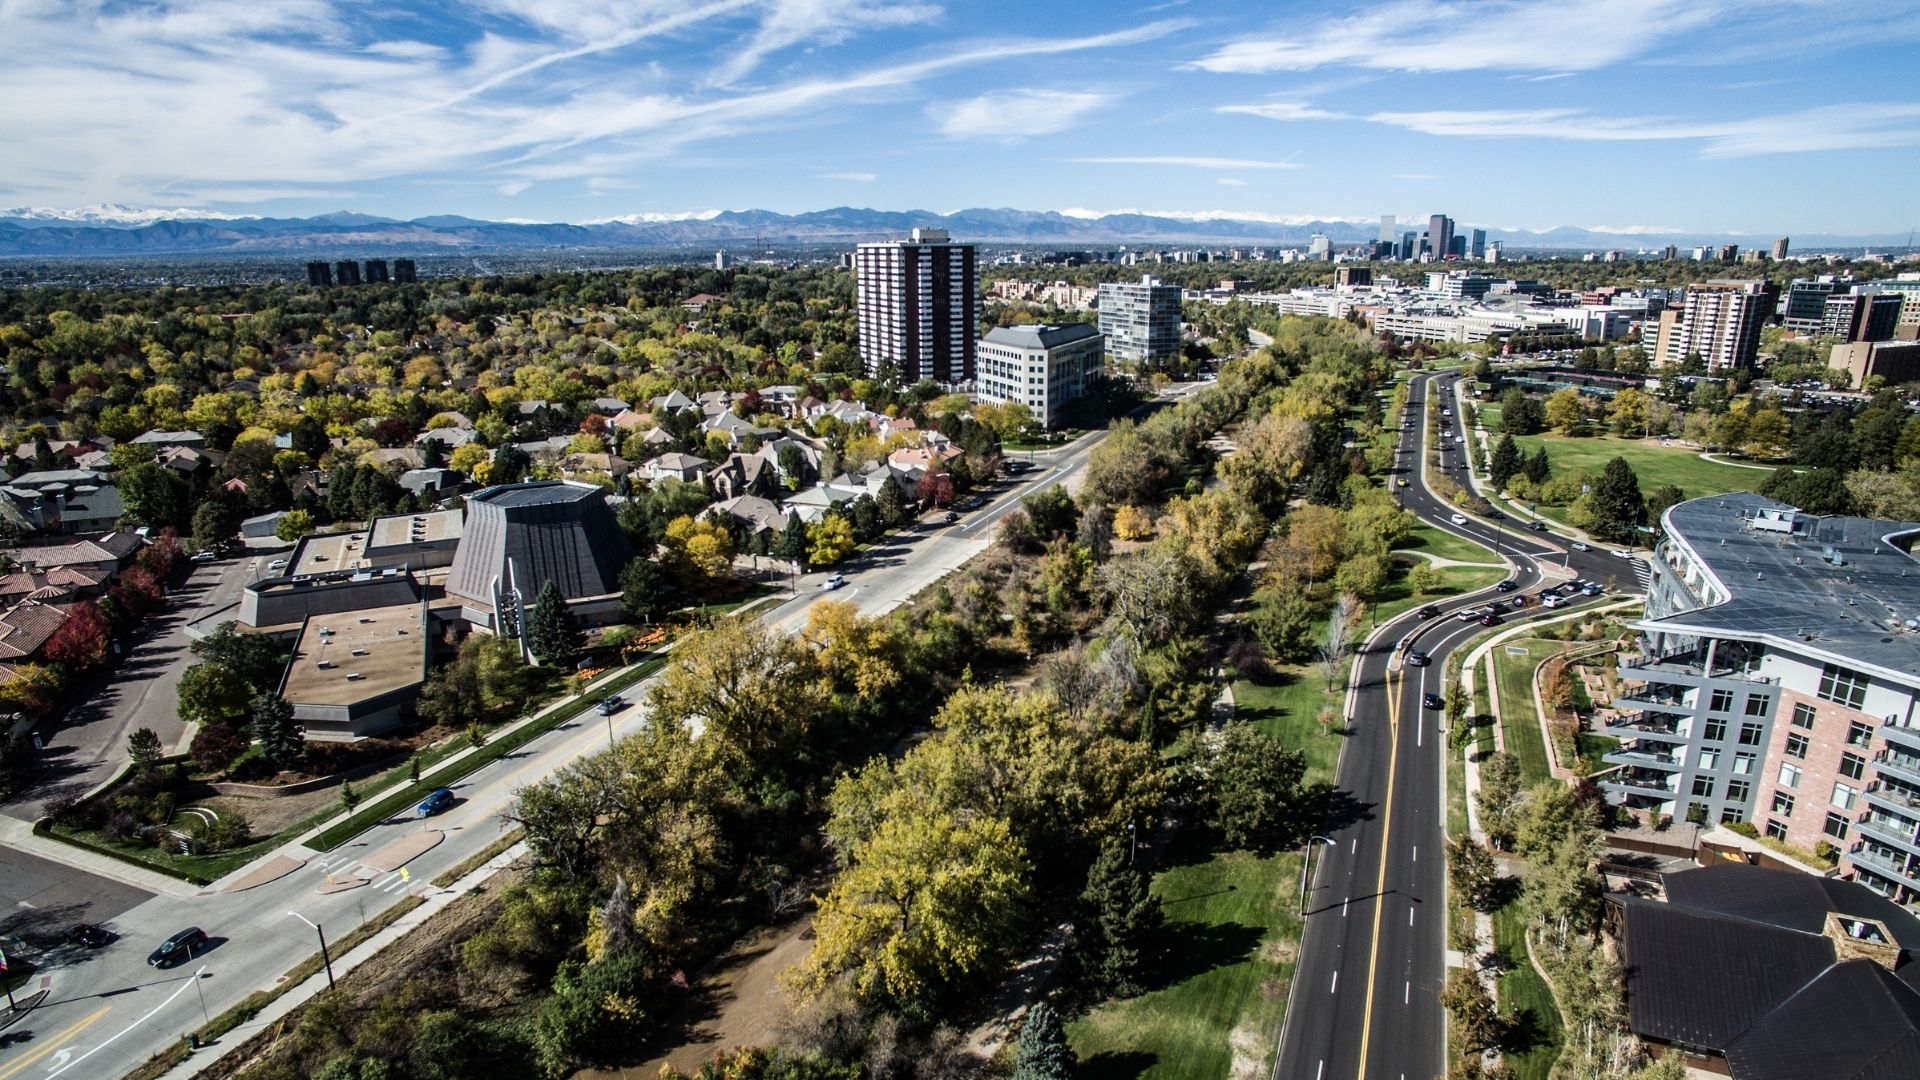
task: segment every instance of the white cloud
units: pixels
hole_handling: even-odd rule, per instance
[[[1215,180],[1217,184],[1225,186],[1246,186],[1246,181],[1235,177],[1220,177]]]
[[[501,194],[509,197],[517,195],[532,186],[533,181],[523,180],[514,180],[499,185],[496,190]]]
[[[1218,170],[1290,170],[1302,167],[1291,161],[1262,160],[1219,157],[1164,155],[1149,156],[1119,156],[1076,158],[1068,160],[1078,163],[1147,166],[1171,166]]]
[[[1231,210],[1208,210],[1196,211],[1129,208],[1097,209],[1074,207],[1058,210],[1062,216],[1080,219],[1095,219],[1116,215],[1139,215],[1194,222],[1203,221],[1232,221],[1297,226],[1318,223],[1343,222],[1378,224],[1378,216],[1279,214],[1255,211]]]
[[[1748,119],[1713,121],[1686,121],[1649,117],[1606,117],[1568,108],[1508,110],[1456,110],[1374,113],[1366,120],[1435,136],[1461,138],[1543,138],[1576,141],[1698,141],[1703,157],[1738,157],[1780,153],[1879,148],[1920,145],[1920,103],[1861,103],[1828,106]]]
[[[1251,115],[1286,122],[1319,119],[1346,119],[1346,115],[1321,109],[1304,102],[1294,101],[1280,101],[1267,103],[1230,105],[1218,107],[1215,111],[1222,113]]]
[[[1401,0],[1351,15],[1321,20],[1296,31],[1270,33],[1229,42],[1192,66],[1220,73],[1264,73],[1339,65],[1385,70],[1458,71],[1493,69],[1556,71],[1595,70],[1640,56],[1720,17],[1720,5],[1702,0]]]
[[[1114,101],[1116,95],[1091,91],[1020,90],[987,94],[952,105],[930,107],[929,114],[937,123],[942,134],[955,139],[1014,139],[1058,133],[1072,128],[1087,114]]]
[[[615,223],[634,224],[674,222],[693,220],[705,221],[715,218],[725,211],[717,209],[670,212],[641,212],[591,219],[580,223],[586,225]]]
[[[930,21],[942,14],[937,6],[923,3],[907,3],[894,0],[770,0],[768,10],[751,40],[712,76],[716,85],[729,85],[750,72],[770,54],[801,43],[838,44],[861,29],[902,26]]]
[[[821,173],[819,179],[845,181],[859,183],[874,183],[878,178],[877,174],[870,172],[856,172]]]

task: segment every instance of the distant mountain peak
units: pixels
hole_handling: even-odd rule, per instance
[[[253,217],[194,208],[158,208],[136,207],[114,203],[102,203],[91,206],[74,208],[23,207],[0,209],[0,219],[39,222],[52,222],[123,228],[138,227],[165,221],[200,220],[226,221],[257,220]]]

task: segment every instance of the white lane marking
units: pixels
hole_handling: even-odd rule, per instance
[[[1405,984],[1405,990],[1403,994],[1403,1005],[1410,1005],[1410,981]]]
[[[1347,915],[1351,897],[1343,898],[1342,913],[1344,919]]]
[[[1324,1059],[1320,1059],[1316,1074],[1316,1080],[1322,1080],[1324,1073]]]
[[[1417,845],[1412,846],[1412,861],[1417,863]]]
[[[1357,835],[1351,839],[1352,841],[1350,849],[1350,853],[1357,854]]]
[[[1337,986],[1339,973],[1337,969],[1333,974],[1331,987],[1330,988],[1330,993],[1337,993]]]
[[[1414,923],[1414,910],[1409,909],[1409,926],[1411,927]]]
[[[204,965],[195,972],[191,981],[185,982],[151,1011],[124,1029],[50,1074],[47,1080],[50,1080],[90,1057],[116,1040],[144,1024],[178,997],[187,989],[194,985],[206,970]]]

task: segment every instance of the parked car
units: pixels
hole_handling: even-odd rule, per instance
[[[432,817],[450,808],[455,800],[454,792],[449,788],[442,787],[433,791],[415,807],[416,816],[420,818]]]
[[[951,524],[960,520],[960,515],[958,512],[949,510],[941,518],[942,523]]]
[[[1441,613],[1440,609],[1436,606],[1432,605],[1427,605],[1419,610],[1418,614],[1420,618],[1429,619],[1438,617]]]
[[[286,569],[289,565],[287,559],[276,559],[270,562],[266,568],[270,571],[277,571]]]
[[[1496,590],[1502,592],[1511,592],[1518,588],[1517,583],[1510,579],[1499,582],[1495,587]]]
[[[600,715],[607,717],[624,705],[624,699],[618,695],[612,695],[599,702],[597,708]]]
[[[1455,513],[1450,516],[1450,522],[1456,525],[1463,525],[1467,524],[1467,519],[1463,514]]]
[[[148,956],[148,963],[154,968],[167,968],[190,959],[206,949],[209,944],[209,938],[201,928],[191,927],[175,934],[167,939]]]
[[[1422,701],[1424,708],[1432,710],[1444,709],[1444,701],[1438,694],[1428,693],[1423,696]]]
[[[837,572],[828,576],[823,582],[821,588],[829,591],[838,589],[846,584],[846,580],[843,574]]]
[[[1031,466],[1028,462],[1016,460],[1008,460],[1003,463],[1003,467],[1008,474],[1015,475],[1028,471]]]
[[[101,948],[115,941],[116,935],[97,925],[83,923],[74,925],[66,931],[64,937],[67,942],[87,948]]]
[[[1408,655],[1406,660],[1407,666],[1420,667],[1428,666],[1430,662],[1430,657],[1425,652],[1417,650],[1412,650]]]
[[[209,550],[204,550],[195,553],[189,557],[189,561],[197,563],[205,563],[214,561],[219,557],[216,552]]]
[[[1582,595],[1593,597],[1602,595],[1604,591],[1604,587],[1597,583],[1589,583],[1582,587],[1581,591]]]

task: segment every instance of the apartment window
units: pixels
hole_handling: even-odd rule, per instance
[[[1714,778],[1708,776],[1696,776],[1693,781],[1692,794],[1697,797],[1710,799],[1714,796],[1715,786]]]
[[[1782,816],[1790,817],[1793,810],[1795,801],[1794,796],[1784,792],[1776,791],[1773,795],[1771,803],[1771,812]]]
[[[1778,784],[1787,788],[1797,788],[1802,776],[1802,770],[1800,766],[1783,762],[1780,766],[1778,774]]]
[[[1770,710],[1770,698],[1762,695],[1748,695],[1745,702],[1745,716],[1767,716]]]
[[[1849,726],[1846,743],[1852,746],[1866,746],[1870,743],[1873,732],[1873,725],[1860,721],[1852,721]]]
[[[1813,728],[1815,717],[1815,708],[1808,704],[1803,702],[1794,704],[1791,721],[1792,725],[1796,727],[1809,730]]]
[[[1709,718],[1705,723],[1703,729],[1703,738],[1710,741],[1724,741],[1726,734],[1726,721]]]
[[[1709,709],[1716,712],[1726,712],[1731,710],[1733,699],[1733,692],[1726,690],[1714,690],[1711,694]]]
[[[1728,801],[1732,802],[1745,803],[1750,799],[1752,790],[1750,781],[1734,779],[1729,781],[1726,796]]]
[[[1719,751],[1705,748],[1697,750],[1696,759],[1696,767],[1702,770],[1717,771]]]
[[[1743,723],[1739,735],[1739,745],[1756,746],[1762,742],[1763,725],[1751,723]]]
[[[1790,734],[1786,741],[1784,751],[1789,756],[1801,759],[1805,758],[1810,744],[1806,737],[1798,734]]]
[[[1859,794],[1857,789],[1846,784],[1835,782],[1831,799],[1831,804],[1844,810],[1849,810],[1853,808]]]
[[[1756,754],[1742,752],[1735,754],[1733,774],[1739,776],[1753,775],[1756,760]]]
[[[1837,840],[1844,840],[1848,834],[1849,820],[1845,815],[1835,812],[1829,812],[1826,816],[1823,831],[1827,836]]]
[[[1846,752],[1842,757],[1838,772],[1841,776],[1851,779],[1858,780],[1863,779],[1867,760],[1862,756]]]
[[[1783,841],[1787,840],[1788,830],[1785,824],[1776,820],[1768,820],[1765,830],[1767,836],[1776,840]]]
[[[1820,698],[1857,709],[1863,705],[1867,686],[1867,678],[1864,674],[1832,664],[1825,664],[1823,668],[1818,694]]]

